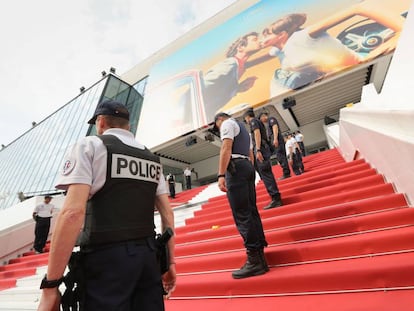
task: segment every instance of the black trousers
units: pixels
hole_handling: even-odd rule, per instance
[[[37,216],[36,218],[35,233],[35,238],[33,248],[38,252],[43,252],[43,248],[45,247],[48,237],[50,228],[51,218],[52,217],[41,217]]]
[[[301,166],[300,153],[296,152],[298,153],[293,153],[292,158],[292,168],[296,176],[297,175],[301,175],[302,171],[301,170]],[[303,164],[302,165],[303,167]]]
[[[169,188],[170,196],[173,198],[175,198],[175,183],[169,183]]]
[[[185,176],[186,180],[186,187],[187,189],[191,189],[191,176]]]
[[[253,166],[249,160],[245,159],[239,159],[235,160],[232,160],[235,169],[233,173],[227,171],[226,176],[227,196],[232,212],[233,217],[237,228],[243,240],[246,249],[261,249],[267,245],[260,216],[257,209],[256,201],[255,178],[255,171]]]
[[[109,246],[105,246],[94,250],[81,250],[83,256],[82,263],[83,274],[85,278],[84,311],[131,311],[135,310],[150,311],[164,311],[163,289],[160,271],[157,263],[154,243],[141,242],[125,242]]]
[[[259,175],[262,180],[269,195],[272,199],[276,197],[280,196],[279,190],[272,170],[272,166],[270,160],[271,155],[270,148],[262,146],[262,153],[264,161],[260,162],[255,158],[255,167]]]
[[[290,176],[291,174],[290,168],[288,162],[286,155],[286,152],[284,144],[281,144],[276,150],[276,157],[282,168],[283,172],[283,176],[286,177]]]

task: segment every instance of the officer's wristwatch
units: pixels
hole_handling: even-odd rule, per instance
[[[47,275],[45,274],[44,278],[42,280],[40,285],[40,289],[47,288],[54,288],[60,286],[64,279],[64,277],[59,278],[61,279],[53,280],[49,280],[47,279]]]

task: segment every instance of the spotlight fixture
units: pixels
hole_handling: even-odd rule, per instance
[[[111,73],[115,74],[116,73],[116,69],[113,67],[111,67],[110,70]]]
[[[213,142],[215,140],[214,135],[215,134],[210,133],[206,133],[205,138],[204,136],[205,141]]]
[[[296,105],[296,100],[292,97],[288,97],[284,99],[282,105],[283,109],[287,109],[291,108]]]
[[[105,77],[107,73],[105,72],[107,71],[102,71],[101,73],[102,77]]]
[[[85,91],[85,87],[83,85],[81,88],[80,86],[80,91],[81,93]]]
[[[185,144],[186,147],[189,147],[195,144],[197,144],[197,138],[195,137],[191,136],[187,138]]]

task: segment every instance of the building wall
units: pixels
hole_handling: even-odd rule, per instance
[[[185,45],[206,33],[213,28],[241,12],[259,1],[260,0],[239,0],[206,21],[195,27],[190,31],[185,34],[158,51],[123,74],[121,76],[122,80],[132,85],[149,75],[150,71],[154,64],[180,49]]]
[[[340,148],[345,158],[350,161],[356,158],[363,158],[384,175],[387,181],[393,183],[398,191],[406,194],[412,205],[414,201],[414,168],[412,164],[414,151],[414,105],[412,99],[412,91],[414,87],[414,80],[411,75],[414,70],[414,62],[411,54],[414,49],[414,40],[412,35],[414,31],[414,5],[412,3],[399,43],[395,52],[381,93],[377,95],[373,85],[368,85],[364,90],[363,100],[358,104],[351,107],[342,109],[340,113]]]

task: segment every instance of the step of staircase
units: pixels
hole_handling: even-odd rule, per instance
[[[412,310],[414,291],[414,230],[414,210],[408,204],[403,194],[395,193],[394,187],[386,181],[362,159],[346,163],[336,149],[304,157],[305,174],[278,181],[284,205],[267,211],[262,209],[270,199],[261,180],[257,183],[257,203],[269,245],[264,251],[271,271],[263,275],[239,280],[233,280],[230,273],[243,265],[246,256],[242,241],[235,227],[226,196],[211,185],[197,191],[198,203],[186,204],[174,208],[176,224],[176,256],[178,279],[176,290],[166,303],[166,311],[182,311],[195,309],[199,311],[212,310],[240,311],[256,309],[261,310],[334,310],[338,311],[353,310],[369,311]],[[40,296],[38,285],[46,270],[47,254],[37,255],[30,254],[14,260],[8,265],[0,268],[0,288],[3,282],[12,288],[0,291],[0,310],[35,310]],[[273,167],[274,175],[279,178],[283,172],[278,165]],[[14,279],[18,275],[30,272],[34,275]],[[156,214],[155,221],[159,229],[160,219]]]

